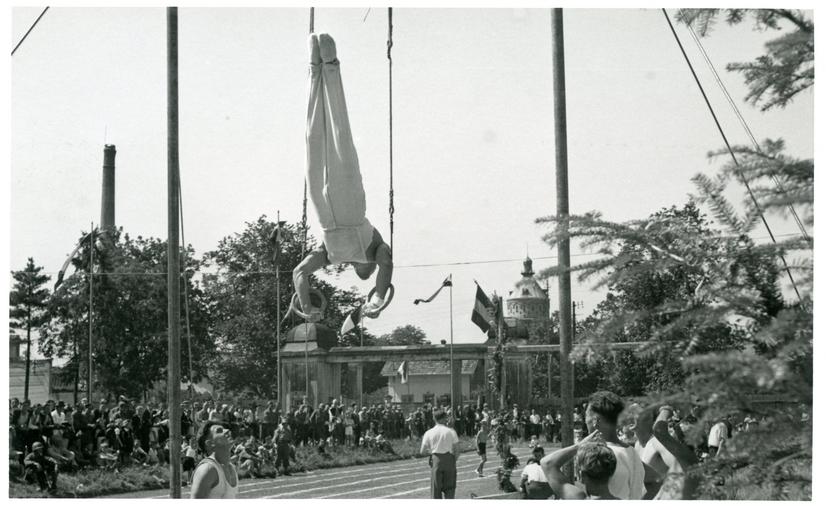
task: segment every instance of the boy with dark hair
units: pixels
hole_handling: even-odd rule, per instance
[[[203,426],[198,438],[198,445],[200,449],[206,456],[195,469],[192,478],[191,499],[223,499],[236,498],[238,491],[238,475],[230,460],[230,447],[229,432],[222,424],[211,421],[206,421]]]
[[[580,442],[568,447],[557,450],[543,458],[540,463],[550,486],[559,499],[618,499],[610,490],[609,486],[610,480],[617,467],[617,461],[612,449],[599,441],[601,437],[599,431],[594,431]],[[570,483],[561,470],[562,466],[574,458],[580,480],[584,484],[584,489]]]
[[[607,391],[600,391],[593,394],[590,399],[585,414],[585,420],[588,430],[593,432],[599,432],[606,444],[613,452],[616,458],[616,468],[609,482],[610,493],[618,499],[642,499],[645,493],[645,468],[634,447],[620,442],[617,433],[619,415],[624,410],[624,403],[618,395]]]

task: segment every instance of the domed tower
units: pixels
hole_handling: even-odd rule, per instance
[[[516,319],[518,323],[522,323],[549,319],[550,301],[547,291],[540,286],[534,275],[531,258],[527,256],[523,263],[522,278],[510,292],[506,301],[506,317]]]

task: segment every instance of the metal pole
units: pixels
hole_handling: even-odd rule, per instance
[[[94,257],[94,227],[92,222],[90,225],[90,248],[89,271],[89,334],[88,357],[87,392],[87,396],[88,402],[92,402],[93,367],[93,269]]]
[[[282,372],[280,351],[281,349],[281,339],[280,328],[281,324],[280,307],[281,298],[280,297],[280,261],[276,256],[276,293],[277,291],[276,301],[277,321],[276,319],[277,355],[277,398],[279,406],[283,405],[282,394]],[[277,218],[276,229],[280,228],[280,209],[277,213]],[[278,245],[274,249],[279,250]]]
[[[556,196],[559,239],[557,252],[560,270],[558,279],[560,330],[560,361],[562,416],[562,447],[573,445],[572,411],[574,403],[574,394],[569,360],[572,342],[571,312],[570,245],[568,237],[569,214],[568,191],[567,145],[563,19],[563,11],[560,7],[551,10],[553,77],[556,162]]]
[[[168,7],[166,11],[167,17],[167,93],[168,219],[167,273],[168,299],[168,394],[170,453],[170,497],[176,499],[181,498],[181,408],[180,381],[181,377],[180,356],[180,268],[179,215],[179,150],[178,95],[178,19],[176,7]]]
[[[453,296],[452,273],[450,279],[451,284],[449,288],[450,292],[450,345],[449,349],[450,363],[450,385],[451,407],[455,408],[456,404],[455,399],[454,370],[453,345],[454,340],[453,335]]]

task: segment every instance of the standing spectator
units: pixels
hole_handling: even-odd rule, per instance
[[[348,411],[345,415],[344,421],[344,425],[345,445],[350,446],[354,446],[354,422],[353,415],[352,411]]]
[[[456,466],[459,456],[459,440],[456,432],[445,425],[447,417],[443,410],[438,410],[433,413],[436,425],[425,433],[423,437],[420,452],[423,453],[427,450],[430,454],[431,478],[431,499],[454,499],[456,484]]]
[[[32,444],[32,452],[25,457],[24,462],[25,471],[23,477],[27,480],[35,479],[39,486],[41,491],[53,491],[56,487],[57,478],[58,474],[56,461],[45,455],[43,442],[37,441]]]
[[[270,400],[265,407],[262,428],[262,437],[267,438],[272,437],[273,433],[274,433],[278,423],[278,413],[274,402]]]
[[[55,427],[62,427],[66,423],[67,419],[65,409],[65,404],[63,401],[59,401],[55,409],[51,413],[52,421]]]
[[[361,421],[356,402],[351,405],[351,417],[353,421],[353,445],[358,446],[360,441],[361,433]]]
[[[719,455],[723,448],[726,441],[731,435],[726,420],[720,420],[713,425],[709,431],[707,443],[709,455],[712,457]]]
[[[277,472],[279,466],[282,466],[282,475],[291,476],[289,469],[289,462],[291,454],[291,448],[293,440],[293,435],[288,424],[284,419],[279,425],[274,434],[273,440],[276,446],[277,454],[276,464],[275,467]]]

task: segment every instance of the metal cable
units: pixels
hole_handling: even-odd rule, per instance
[[[13,56],[17,50],[28,36],[49,8],[47,5],[44,9],[24,35],[21,39],[15,46],[11,52],[11,56]]]
[[[720,124],[715,112],[684,48],[666,10],[663,7],[662,11],[665,17],[669,27],[690,70],[719,132],[735,165],[736,172],[738,177],[743,183],[773,243],[777,243],[760,206],[747,180],[741,171],[739,163]],[[799,302],[802,302],[802,298],[796,284],[790,269],[783,255],[779,253],[779,257],[787,273]]]
[[[691,36],[713,75],[718,85],[745,131],[756,151],[762,152],[761,148],[748,124],[739,108],[727,89],[698,36],[692,26],[688,25],[689,32]],[[789,203],[788,207],[791,214],[802,235],[807,242],[811,244],[812,241],[795,208],[793,204]],[[770,171],[770,176],[779,191],[785,195],[787,192],[776,175]]]

